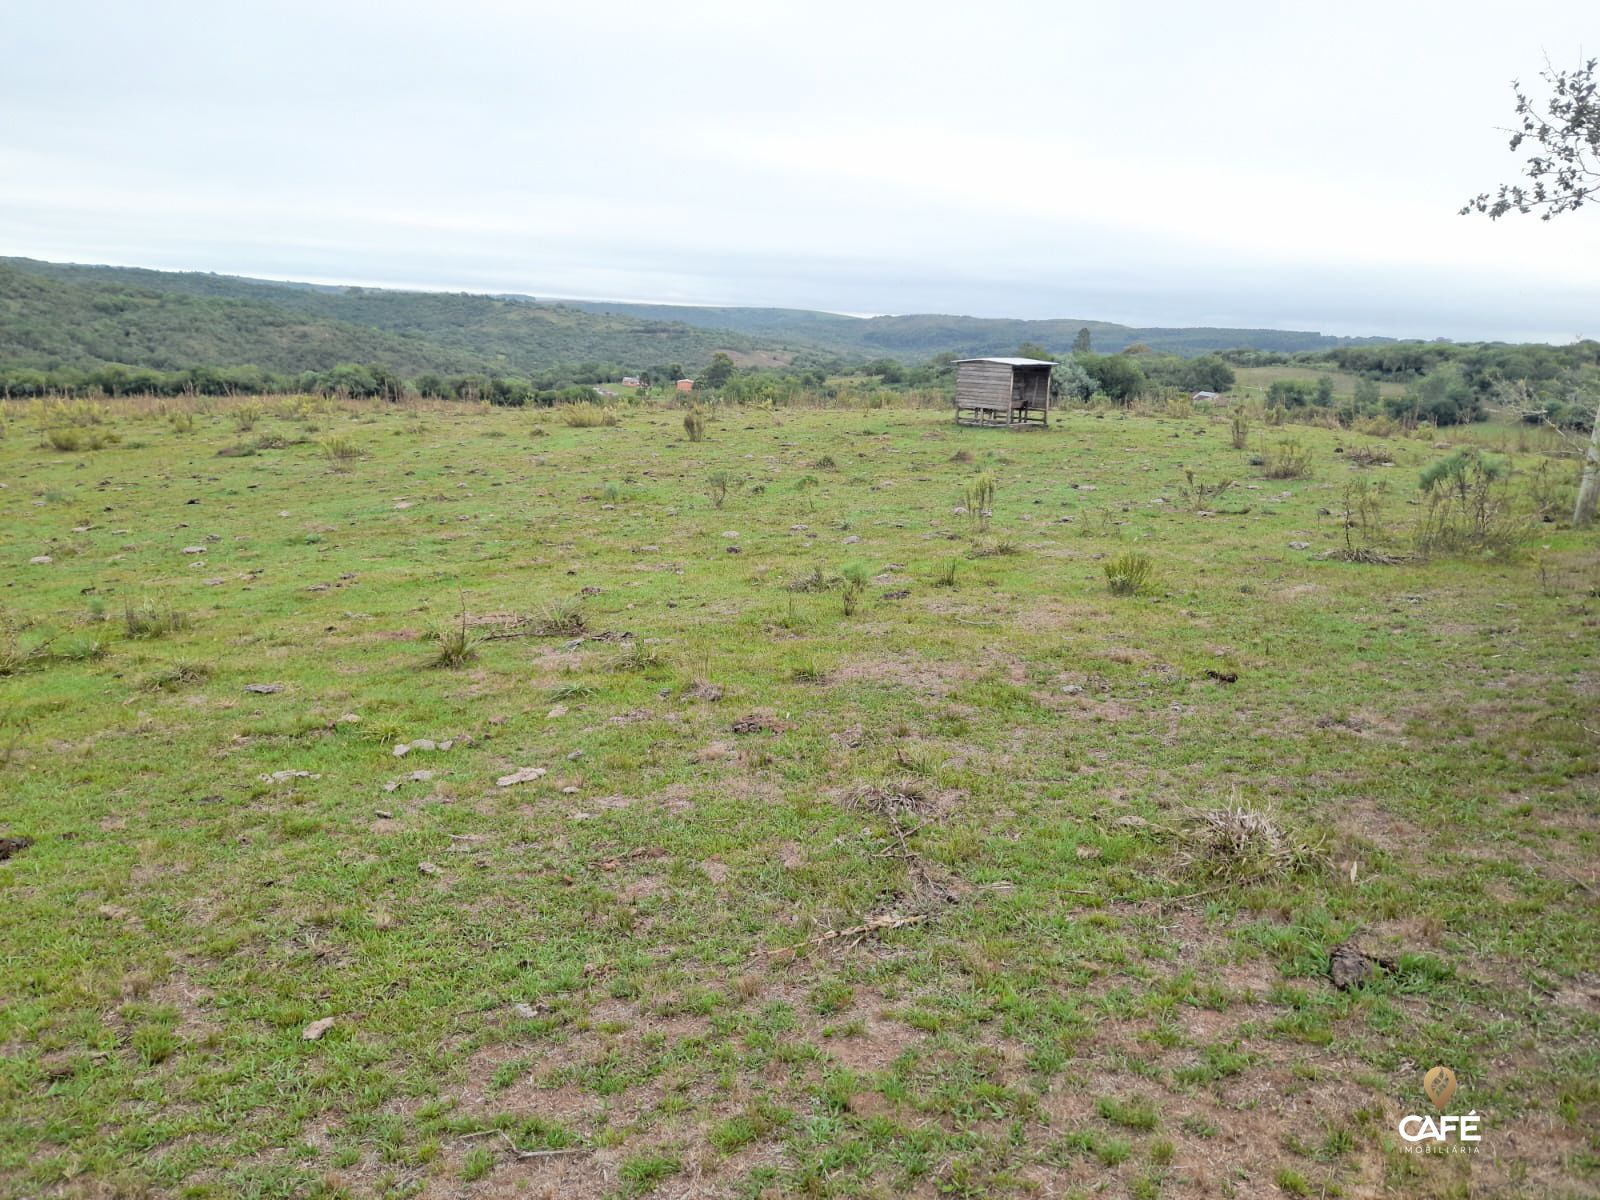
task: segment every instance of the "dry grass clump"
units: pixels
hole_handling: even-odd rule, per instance
[[[129,600],[124,607],[124,632],[129,639],[151,639],[182,631],[190,624],[187,614],[174,608],[168,601],[148,598],[137,602]]]
[[[1308,478],[1311,474],[1311,453],[1298,439],[1285,438],[1268,447],[1264,456],[1264,474],[1266,478],[1278,480]]]
[[[854,808],[888,817],[899,816],[908,814],[928,817],[941,815],[949,806],[949,798],[916,779],[904,778],[885,785],[860,784],[850,790],[846,797],[848,803]]]
[[[1304,842],[1286,830],[1271,814],[1234,802],[1223,808],[1187,812],[1181,863],[1187,870],[1221,883],[1257,883],[1286,878],[1321,862],[1325,856],[1320,845]]]
[[[609,427],[618,425],[618,418],[615,412],[604,406],[586,402],[565,405],[561,410],[562,421],[568,426],[576,428]]]

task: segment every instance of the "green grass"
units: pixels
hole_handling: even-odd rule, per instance
[[[621,409],[617,426],[571,427],[546,412],[262,402],[244,457],[231,405],[110,406],[102,450],[41,447],[20,405],[7,412],[0,489],[0,836],[35,839],[0,868],[0,1195],[400,1196],[529,1185],[572,1195],[949,1195],[1184,1194],[1196,1178],[1238,1194],[1464,1194],[1582,1194],[1600,1185],[1595,908],[1595,682],[1600,570],[1594,538],[1544,524],[1527,554],[1362,565],[1332,559],[1352,433],[1294,426],[1311,478],[1267,481],[1231,443],[1226,418],[1066,412],[1047,434],[956,429],[942,412],[718,410],[694,444],[671,407]],[[1192,814],[1245,805],[1319,853],[1294,871],[1195,870]],[[1449,1064],[1497,1151],[1476,1158],[1401,1154],[1392,1120],[1423,1108],[1422,1071]],[[1387,438],[1385,533],[1403,542],[1433,432]],[[1340,994],[1323,977],[1329,950],[1348,938],[1396,963],[1366,989]],[[1128,551],[1160,566],[1146,589],[1113,597],[1103,564]],[[1223,512],[1203,516],[1181,502],[1185,476],[1236,479]],[[995,482],[987,531],[958,511],[978,470]],[[721,471],[743,483],[714,498],[705,482]],[[339,437],[361,456],[332,461],[322,447]]]

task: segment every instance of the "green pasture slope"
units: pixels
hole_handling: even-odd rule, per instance
[[[1600,571],[1595,538],[1544,525],[1518,554],[1376,565],[1331,560],[1348,480],[1389,480],[1381,521],[1400,551],[1433,439],[1257,427],[1237,452],[1225,418],[1070,412],[1046,434],[957,429],[942,411],[721,411],[691,444],[676,410],[625,408],[616,427],[567,427],[559,412],[302,404],[205,406],[189,420],[136,405],[110,410],[77,452],[43,448],[31,411],[13,406],[0,445],[0,836],[33,839],[0,865],[0,1194],[7,1197],[572,1196],[1580,1196],[1600,1188],[1600,975],[1596,888]],[[1215,874],[1188,813],[1233,805],[1268,812],[1297,852],[1281,872]],[[1486,1132],[1478,1155],[1408,1153],[1394,1123],[1428,1107],[1422,1071],[1448,1064]],[[1393,966],[1345,993],[1325,977],[1330,950],[1349,939]],[[1250,458],[1290,435],[1310,449],[1311,478],[1269,481]],[[1148,554],[1157,578],[1145,595],[1111,596],[1104,563],[1125,550]],[[1185,472],[1237,484],[1204,507],[1184,501]],[[989,526],[960,508],[980,472],[996,484]],[[432,664],[465,621],[467,661]],[[1354,467],[1350,451],[1381,448],[1394,466]]]

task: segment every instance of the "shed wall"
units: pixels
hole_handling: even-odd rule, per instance
[[[956,392],[956,407],[961,408],[978,408],[1008,410],[1012,407],[1012,368],[1003,364],[980,362],[958,364]]]

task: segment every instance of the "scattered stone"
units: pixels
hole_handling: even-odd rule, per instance
[[[439,743],[425,737],[408,743],[400,743],[395,746],[393,751],[394,757],[403,757],[411,752],[418,751],[428,752],[435,751],[449,751],[455,743],[455,739],[448,739]]]
[[[570,710],[565,704],[557,704],[550,709],[547,714],[547,720],[554,720],[566,716]]]
[[[844,545],[858,544],[861,540],[860,535],[852,535],[842,540]]]
[[[538,780],[548,773],[546,768],[539,767],[522,768],[511,774],[499,777],[496,782],[499,787],[503,788]]]
[[[1330,952],[1329,977],[1336,988],[1343,991],[1363,985],[1375,976],[1379,969],[1390,974],[1397,970],[1397,964],[1392,960],[1368,955],[1349,943],[1343,943]]]
[[[302,770],[282,770],[273,773],[260,775],[259,778],[261,782],[278,783],[284,782],[294,779],[306,778],[317,780],[321,778],[320,773],[314,773]]]
[[[126,908],[111,904],[102,904],[97,910],[98,914],[108,919],[118,920],[126,918],[129,914]]]
[[[25,836],[0,838],[0,861],[5,861],[33,845],[33,839]]]
[[[561,788],[562,793],[568,795],[574,795],[579,793],[581,789],[577,786],[573,785],[568,785]]]
[[[736,539],[741,535],[736,531],[723,531],[721,536],[728,539]]]
[[[302,1039],[306,1041],[316,1041],[321,1039],[335,1023],[334,1018],[330,1017],[325,1017],[308,1024],[302,1031]]]
[[[182,553],[189,555],[201,554],[206,553],[207,549],[205,545],[183,547]]]
[[[251,683],[244,686],[246,692],[265,695],[278,693],[283,691],[283,685],[276,683]]]
[[[220,577],[213,577],[202,580],[202,584],[206,586],[219,586],[226,582],[224,578]]]
[[[53,562],[53,558],[48,555],[38,555],[29,559],[30,565],[49,565]]]
[[[430,861],[423,861],[419,862],[418,869],[420,873],[430,876],[438,876],[443,874],[442,869]]]
[[[1081,685],[1073,684],[1066,684],[1061,689],[1062,693],[1068,695],[1081,695],[1085,690]]]
[[[392,811],[383,809],[375,809],[373,814],[377,817],[384,820],[393,820],[394,816]]]
[[[1288,544],[1290,549],[1297,550],[1306,550],[1310,548],[1310,543],[1303,541],[1293,541]]]
[[[911,594],[910,589],[899,589],[883,592],[880,597],[885,600],[898,600],[908,598]]]
[[[566,757],[569,761],[575,761],[583,757],[584,751],[579,748],[568,753]]]

